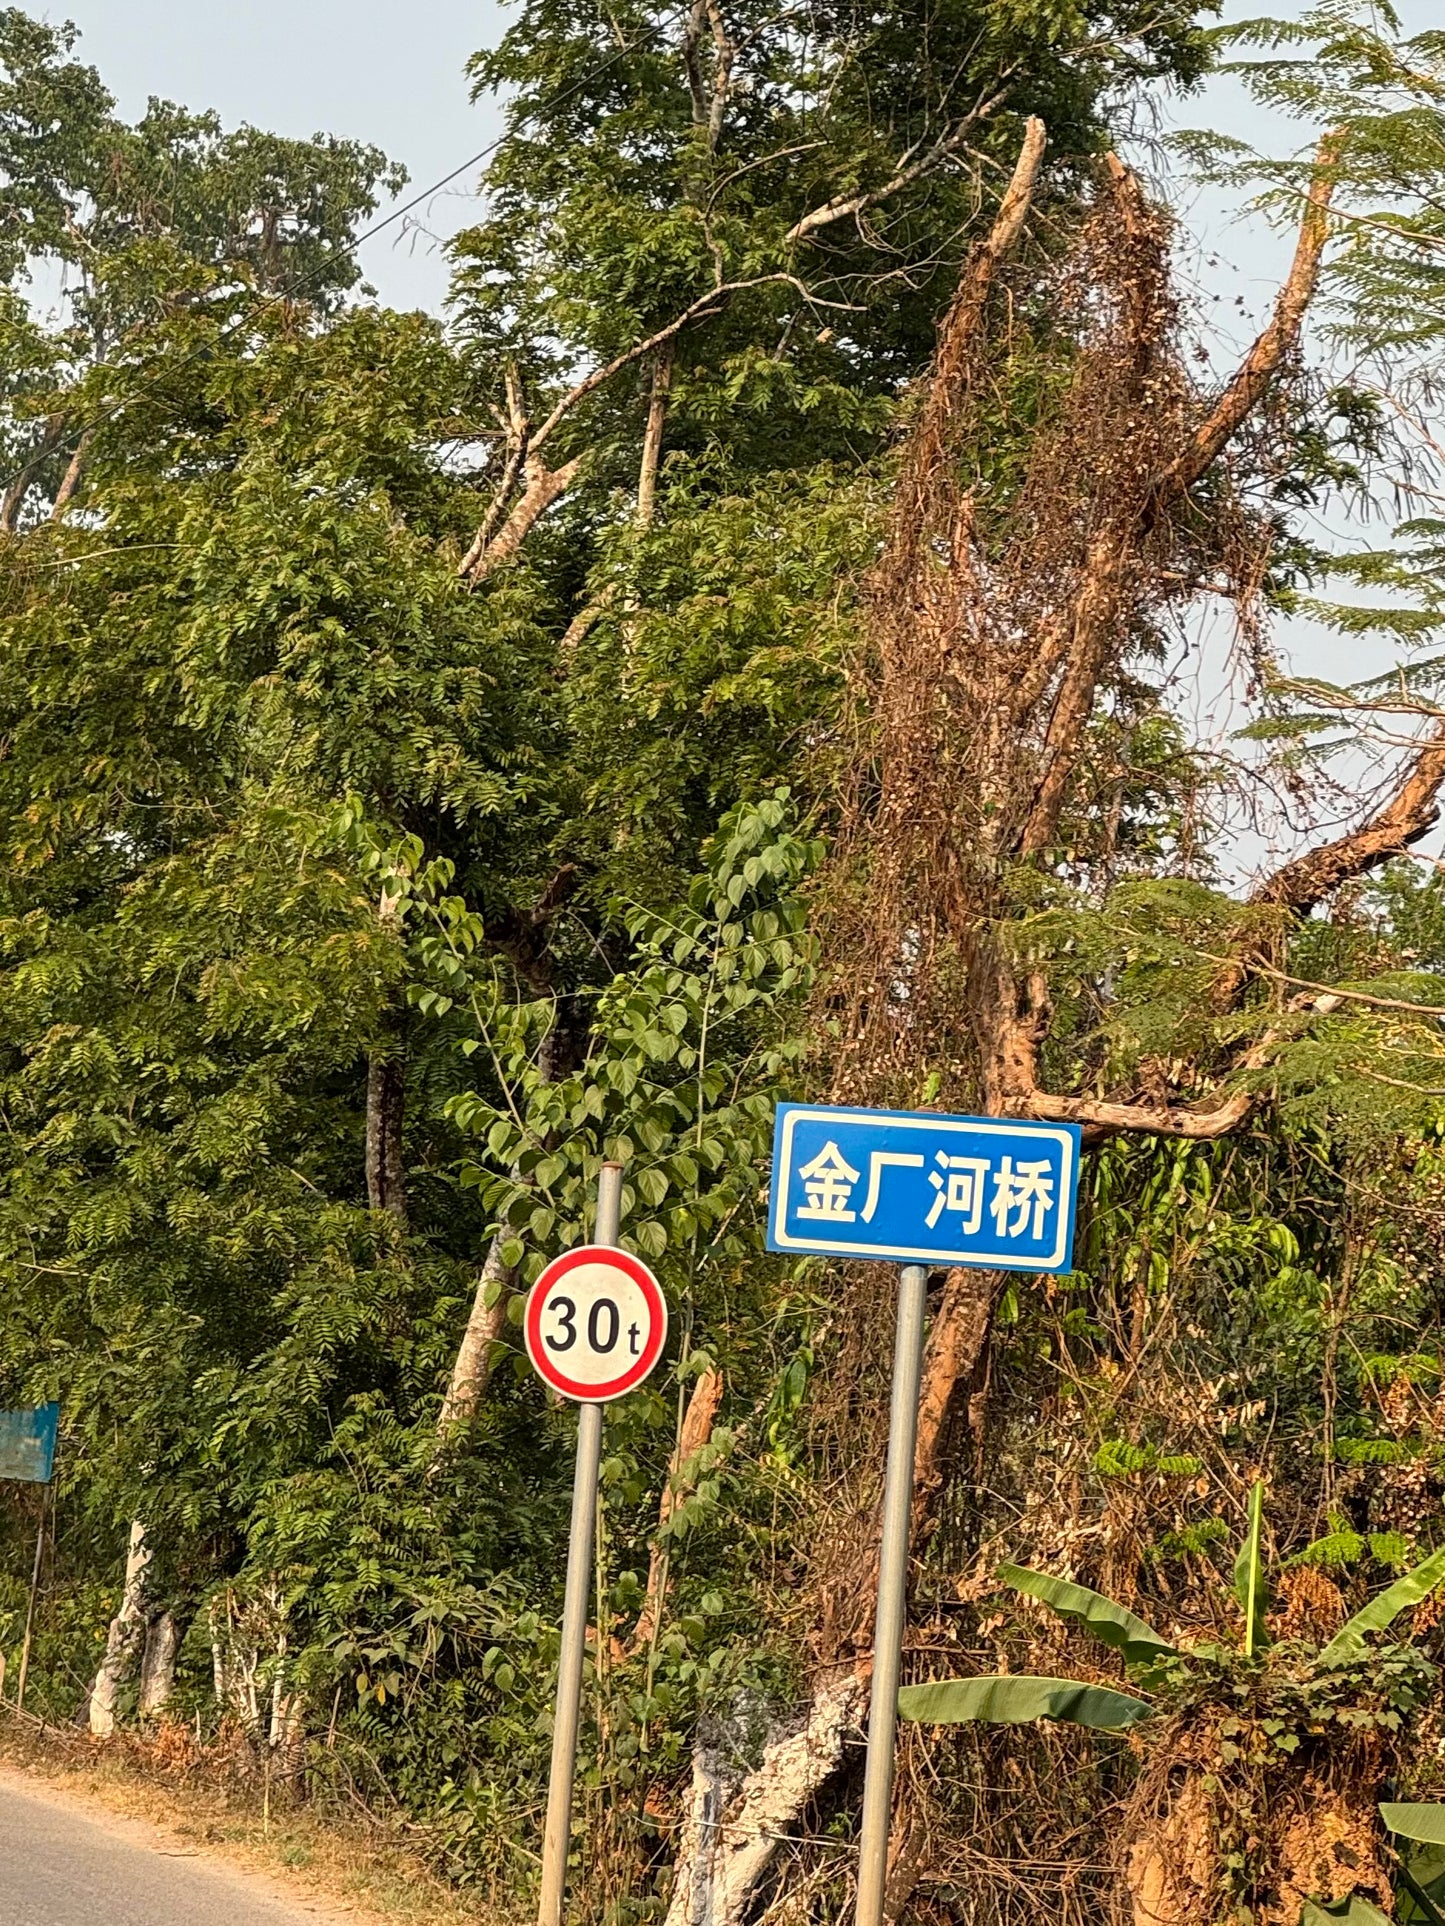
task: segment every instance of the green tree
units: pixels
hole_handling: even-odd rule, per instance
[[[258,294],[283,305],[298,295],[323,312],[359,280],[349,242],[381,191],[396,191],[406,179],[376,148],[334,139],[288,141],[247,127],[226,135],[214,114],[196,115],[157,99],[134,126],[120,120],[96,70],[69,58],[77,36],[9,8],[0,13],[0,175],[6,186],[3,251],[7,353],[3,388],[5,484],[0,504],[0,530],[13,532],[27,518],[65,511],[79,484],[97,427],[123,414],[138,389],[153,388],[159,356],[207,352],[206,335],[219,321],[241,330]],[[29,273],[37,269],[64,282],[61,325],[47,330],[30,317],[20,296]]]
[[[1095,1139],[1077,1275],[1046,1295],[951,1272],[934,1321],[919,1493],[937,1619],[986,1642],[972,1567],[1005,1516],[1039,1564],[1082,1542],[1120,1582],[1206,1616],[1245,1461],[1290,1455],[1278,1526],[1327,1605],[1414,1557],[1444,1501],[1418,1387],[1439,1372],[1438,887],[1381,867],[1425,832],[1442,772],[1424,743],[1383,808],[1273,877],[1248,905],[1213,885],[1209,768],[1168,704],[1169,625],[1223,583],[1248,615],[1298,590],[1311,558],[1292,517],[1383,447],[1381,408],[1300,377],[1303,318],[1337,232],[1375,231],[1395,91],[1415,89],[1394,182],[1428,242],[1434,46],[1326,34],[1311,83],[1345,136],[1270,182],[1306,204],[1295,268],[1253,356],[1216,395],[1181,352],[1167,218],[1107,149],[1141,84],[1197,78],[1209,52],[1189,8],[974,6],[612,10],[533,0],[473,79],[509,93],[484,221],[460,243],[453,324],[384,313],[356,295],[350,243],[391,172],[369,149],[234,134],[161,105],[128,127],[62,33],[3,15],[0,159],[12,195],[1,328],[6,509],[0,543],[0,1269],[6,1397],[67,1397],[63,1612],[46,1622],[39,1685],[57,1710],[113,1608],[119,1550],[138,1524],[153,1555],[116,1630],[115,1705],[128,1714],[122,1649],[164,1605],[190,1622],[176,1689],[187,1712],[230,1713],[288,1758],[320,1726],[430,1823],[466,1873],[521,1891],[555,1644],[568,1427],[527,1377],[514,1337],[522,1287],[585,1224],[598,1159],[628,1154],[627,1235],[663,1272],[686,1338],[670,1372],[608,1421],[585,1903],[647,1910],[707,1886],[717,1926],[755,1916],[790,1832],[821,1911],[847,1904],[823,1830],[847,1831],[846,1742],[864,1696],[881,1294],[762,1254],[760,1167],[773,1097],[803,1086],[1077,1118]],[[938,1851],[1001,1823],[995,1776],[956,1785]],[[37,324],[23,277],[41,259],[77,276],[63,327]],[[1437,602],[1425,529],[1409,626],[1428,637]],[[1340,243],[1342,314],[1366,318],[1358,254]],[[759,1781],[748,1774],[780,1713],[799,1728]],[[1396,589],[1415,564],[1396,550],[1353,566]],[[978,1489],[956,1474],[965,1421]]]

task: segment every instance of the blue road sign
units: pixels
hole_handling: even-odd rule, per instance
[[[786,1104],[777,1109],[767,1247],[775,1251],[876,1259],[907,1264],[960,1265],[1058,1273],[1071,1268],[1080,1150],[1079,1127],[937,1114]]]
[[[0,1479],[45,1483],[51,1480],[57,1438],[59,1405],[51,1403],[38,1408],[0,1412]]]

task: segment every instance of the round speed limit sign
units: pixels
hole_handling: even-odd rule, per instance
[[[661,1288],[649,1268],[629,1252],[605,1246],[583,1246],[556,1259],[545,1268],[528,1296],[524,1324],[526,1348],[533,1366],[546,1383],[569,1400],[598,1404],[620,1397],[640,1384],[656,1366],[667,1339],[668,1315]]]

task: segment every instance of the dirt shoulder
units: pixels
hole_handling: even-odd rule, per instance
[[[264,1802],[248,1793],[203,1784],[190,1777],[155,1771],[117,1745],[97,1746],[84,1735],[22,1725],[7,1711],[0,1713],[0,1778],[27,1795],[70,1807],[92,1821],[112,1825],[130,1841],[166,1853],[207,1858],[250,1877],[269,1898],[305,1904],[327,1926],[500,1926],[481,1904],[461,1899],[432,1873],[424,1861],[377,1826],[330,1818],[304,1806]]]

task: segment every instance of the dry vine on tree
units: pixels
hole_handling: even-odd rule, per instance
[[[1189,373],[1169,271],[1170,222],[1111,155],[1101,170],[1093,214],[1071,256],[1045,270],[1046,294],[1073,349],[1062,396],[1025,436],[1024,469],[1014,487],[984,486],[991,422],[1008,406],[1011,306],[999,297],[1010,259],[1025,232],[1045,149],[1045,128],[1031,122],[991,233],[972,253],[941,331],[934,367],[903,458],[887,541],[865,592],[868,645],[856,675],[861,749],[833,885],[831,954],[849,959],[830,981],[828,1013],[838,1038],[834,1088],[841,1099],[915,1103],[926,1074],[949,1107],[1079,1123],[1089,1137],[1138,1132],[1208,1141],[1237,1129],[1262,1099],[1280,1033],[1338,1000],[1310,993],[1287,1000],[1230,1060],[1211,1067],[1216,1089],[1188,1104],[1137,1090],[1091,1096],[1044,1088],[1040,1065],[1052,1014],[1041,960],[1021,940],[1022,912],[1061,857],[1073,812],[1088,811],[1096,778],[1090,737],[1105,703],[1171,612],[1221,584],[1247,620],[1272,533],[1231,486],[1231,458],[1238,437],[1295,356],[1329,233],[1336,142],[1322,144],[1293,259],[1271,318],[1226,388],[1203,394]],[[815,1690],[791,1728],[742,1780],[728,1779],[718,1753],[701,1745],[668,1926],[741,1926],[776,1858],[778,1846],[843,1764],[866,1700],[875,1575],[857,1544],[874,1540],[870,1490],[858,1490],[820,1539],[805,1615],[814,1630]],[[1222,1013],[1269,974],[1272,936],[1330,892],[1417,841],[1435,818],[1445,755],[1437,732],[1413,753],[1389,800],[1359,828],[1284,867],[1257,890],[1240,949],[1219,972],[1215,996]],[[950,1440],[985,1357],[999,1277],[991,1272],[949,1272],[937,1303],[925,1364],[914,1530],[926,1536],[948,1481]],[[877,1479],[882,1427],[871,1455],[856,1450],[871,1404],[856,1376],[871,1359],[842,1358],[833,1373],[855,1448],[866,1478]],[[890,1904],[907,1900],[907,1821],[900,1823]],[[877,1329],[877,1279],[859,1280],[861,1321]]]

